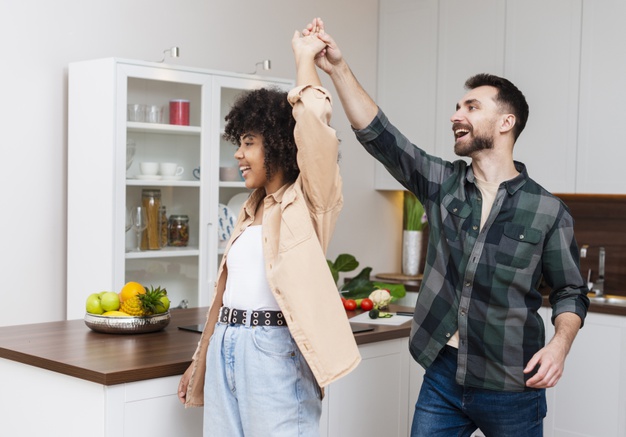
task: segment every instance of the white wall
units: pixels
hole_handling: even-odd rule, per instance
[[[267,58],[272,60],[271,76],[292,78],[294,74],[290,41],[294,30],[301,28],[314,16],[323,16],[329,32],[336,38],[363,86],[375,96],[378,7],[378,0],[359,0],[300,2],[285,0],[55,0],[3,0],[0,4],[0,34],[2,62],[0,69],[2,138],[0,142],[0,175],[1,199],[0,228],[2,232],[0,268],[0,326],[60,320],[65,318],[66,259],[67,119],[67,64],[73,61],[109,57],[150,60],[159,60],[164,49],[176,45],[181,48],[181,57],[167,62],[196,67],[241,72],[253,72],[255,63]],[[344,178],[345,207],[328,254],[331,258],[342,252],[353,253],[365,265],[373,266],[375,272],[399,270],[400,196],[373,191],[374,161],[357,145],[337,98],[333,123],[342,138],[342,171]]]

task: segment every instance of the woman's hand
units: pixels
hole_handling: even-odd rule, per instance
[[[185,405],[186,401],[187,391],[193,368],[193,362],[181,377],[178,387],[178,397],[181,403]]]
[[[304,36],[317,36],[324,44],[324,48],[316,54],[315,60],[317,67],[324,71],[327,74],[332,75],[334,67],[340,64],[343,60],[342,54],[333,38],[325,32],[324,23],[321,18],[316,18],[303,29],[302,34]]]

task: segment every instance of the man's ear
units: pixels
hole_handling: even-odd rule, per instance
[[[516,118],[515,115],[511,114],[504,114],[501,119],[500,129],[500,133],[506,133],[510,131],[514,128],[516,122]]]

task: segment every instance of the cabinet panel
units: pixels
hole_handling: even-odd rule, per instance
[[[356,369],[345,377],[330,385],[328,393],[328,436],[408,436],[407,414],[408,388],[409,381],[408,377],[409,359],[406,339],[399,339],[359,346],[362,357],[362,361]]]
[[[485,72],[498,75],[503,74],[505,24],[504,20],[506,3],[499,0],[478,0],[470,2],[455,0],[439,1],[438,39],[439,43],[437,73],[438,80],[437,87],[436,137],[434,154],[450,161],[460,159],[454,152],[454,140],[451,128],[450,118],[455,111],[456,104],[466,92],[463,87],[466,80],[473,75]]]
[[[626,38],[626,28],[623,24],[626,17],[626,3],[621,0],[595,0],[584,2],[582,25],[580,120],[578,133],[579,137],[578,182],[577,193],[606,193],[621,194],[626,193],[626,184],[623,177],[623,164],[626,159],[626,141],[623,134],[622,122],[626,116],[626,84],[623,79],[626,75],[626,57],[617,54],[623,52],[623,42]]]
[[[437,36],[437,19],[438,9],[436,0],[385,0],[380,2],[379,27],[378,97],[376,101],[395,126],[415,144],[429,152],[434,151],[435,131]],[[379,162],[376,162],[375,177],[375,188],[389,190],[404,189]]]
[[[594,313],[588,313],[584,326],[577,335],[566,361],[563,376],[555,387],[547,390],[548,414],[544,423],[544,432],[546,436],[564,437],[585,436],[622,436],[626,434],[626,417],[623,413],[626,408],[626,377],[622,374],[626,361],[626,321],[625,317]],[[546,328],[546,341],[550,340],[554,334],[554,328],[550,321],[551,309],[542,308],[542,314]]]
[[[529,103],[530,112],[528,124],[515,146],[514,158],[527,164],[530,176],[551,192],[574,192],[576,188],[576,157],[577,145],[579,69],[582,1],[562,0],[546,2],[541,0],[525,1],[508,1],[506,12],[505,76],[520,88]]]

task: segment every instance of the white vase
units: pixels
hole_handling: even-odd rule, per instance
[[[423,232],[419,231],[403,230],[402,255],[402,274],[408,276],[418,276],[422,253],[422,242]]]

